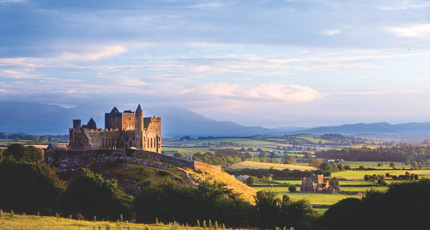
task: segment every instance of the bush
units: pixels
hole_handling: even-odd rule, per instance
[[[288,187],[289,192],[294,193],[292,192],[296,192],[296,187],[292,185]]]
[[[65,183],[56,177],[55,172],[50,167],[43,163],[39,164],[24,162],[17,162],[13,163],[9,162],[2,162],[0,165],[0,208],[6,211],[14,210],[20,213],[25,212],[31,214],[35,214],[39,211],[44,214],[53,214],[57,208],[57,203],[61,193],[65,190]]]
[[[250,186],[255,184],[256,182],[257,184],[257,178],[253,176],[249,176],[246,180],[246,184]]]
[[[345,225],[350,229],[424,229],[428,222],[428,208],[430,205],[430,199],[428,195],[430,192],[430,180],[426,179],[421,179],[423,180],[391,184],[386,192],[382,192],[373,190],[368,191],[361,201],[357,199],[353,199],[349,198],[341,201],[330,207],[323,217],[322,222],[323,227],[318,229],[345,229]]]
[[[21,144],[12,144],[8,146],[8,148],[4,151],[3,156],[5,158],[12,158],[17,161],[21,161],[35,163],[42,161],[44,158],[44,152],[42,149],[31,146],[27,147]]]
[[[87,220],[96,216],[101,219],[118,220],[122,213],[126,219],[130,217],[130,211],[131,197],[123,193],[119,188],[115,180],[105,180],[99,175],[84,169],[80,176],[69,184],[61,199],[61,203],[63,214],[69,215],[72,214],[81,213]]]
[[[201,182],[197,188],[189,187],[179,187],[171,183],[148,187],[143,188],[133,201],[133,208],[138,222],[153,223],[157,220],[164,222],[172,222],[176,221],[180,223],[195,223],[199,220],[215,220],[228,226],[255,226],[255,213],[252,205],[240,198],[223,184],[216,183],[212,184],[205,182]]]

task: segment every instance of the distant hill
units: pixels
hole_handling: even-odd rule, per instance
[[[92,116],[96,122],[98,127],[104,128],[104,113],[109,112],[113,108],[104,108],[94,105],[82,105],[71,108],[64,108],[60,106],[22,102],[5,102],[0,101],[0,132],[21,132],[31,134],[66,134],[71,126],[73,119],[82,119],[82,124],[86,124]],[[232,122],[212,120],[186,109],[177,107],[171,107],[167,108],[160,107],[156,108],[144,108],[144,116],[158,116],[162,117],[162,136],[180,137],[188,135],[193,136],[248,136],[274,133],[272,130],[257,126],[253,127],[242,126]],[[128,109],[134,110],[136,108],[123,108],[119,106],[120,111]]]
[[[157,116],[162,117],[162,135],[176,138],[186,136],[196,137],[200,136],[229,137],[238,137],[258,135],[279,134],[295,134],[299,133],[320,134],[330,133],[335,134],[389,133],[430,133],[430,122],[426,123],[406,123],[393,125],[386,122],[365,124],[364,123],[352,124],[347,124],[339,126],[331,126],[306,129],[298,127],[283,127],[270,129],[258,126],[244,126],[228,121],[218,121],[208,118],[184,108],[176,107],[156,107],[144,108],[144,116]],[[0,132],[11,132],[15,133],[19,132],[31,134],[66,134],[71,126],[73,119],[82,119],[82,124],[86,124],[91,117],[96,121],[98,127],[104,128],[104,113],[109,112],[116,104],[108,108],[104,106],[90,104],[77,106],[72,108],[66,108],[56,105],[51,105],[23,102],[14,102],[0,101]],[[135,108],[126,108],[118,105],[119,111],[128,110],[135,110]]]
[[[401,134],[410,133],[430,133],[430,122],[422,123],[409,123],[397,124],[393,125],[385,122],[381,122],[379,123],[371,123],[367,124],[363,123],[353,124],[347,124],[339,126],[321,127],[296,131],[292,132],[295,133],[324,134],[326,133],[347,134],[372,133],[403,133]]]

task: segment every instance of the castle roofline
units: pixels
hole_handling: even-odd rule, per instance
[[[136,110],[136,112],[142,112],[143,111],[140,104],[139,104]]]
[[[119,111],[115,106],[111,111],[110,113],[119,113]]]

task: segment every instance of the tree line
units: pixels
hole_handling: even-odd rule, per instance
[[[350,161],[382,161],[405,162],[409,163],[418,162],[428,164],[430,164],[430,146],[421,146],[406,144],[400,144],[395,146],[381,146],[377,148],[370,148],[366,147],[358,148],[344,148],[341,150],[332,149],[328,150],[317,151],[315,154],[317,158],[334,159],[342,159]]]

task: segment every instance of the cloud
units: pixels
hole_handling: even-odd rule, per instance
[[[328,31],[324,31],[323,34],[331,36],[331,35],[335,35],[340,33],[340,30],[326,30]]]
[[[396,36],[403,37],[424,37],[429,38],[430,36],[430,24],[418,24],[420,25],[416,25],[401,27],[391,27],[387,29],[396,35]]]
[[[28,1],[26,0],[0,0],[0,3],[25,3]]]
[[[109,56],[113,56],[126,52],[128,50],[121,46],[107,46],[103,47],[99,47],[95,48],[95,50],[88,52],[89,51],[77,53],[71,53],[67,52],[60,55],[59,59],[74,60],[96,60]]]
[[[145,82],[138,78],[133,77],[117,76],[109,76],[99,75],[98,78],[108,81],[113,85],[124,86],[138,86],[147,85],[149,84]]]
[[[218,8],[223,6],[222,4],[218,3],[202,3],[204,4],[199,4],[190,6],[190,8]]]
[[[425,1],[417,1],[403,0],[395,2],[396,1],[389,0],[386,4],[386,5],[380,7],[380,10],[387,11],[410,10],[413,9],[429,8],[430,7],[430,3]]]
[[[257,86],[250,86],[237,84],[221,83],[219,84],[208,84],[188,90],[187,94],[197,94],[237,100],[248,101],[275,101],[285,103],[290,103],[312,101],[322,97],[322,94],[316,90],[307,86],[303,86],[290,84],[261,84]]]

